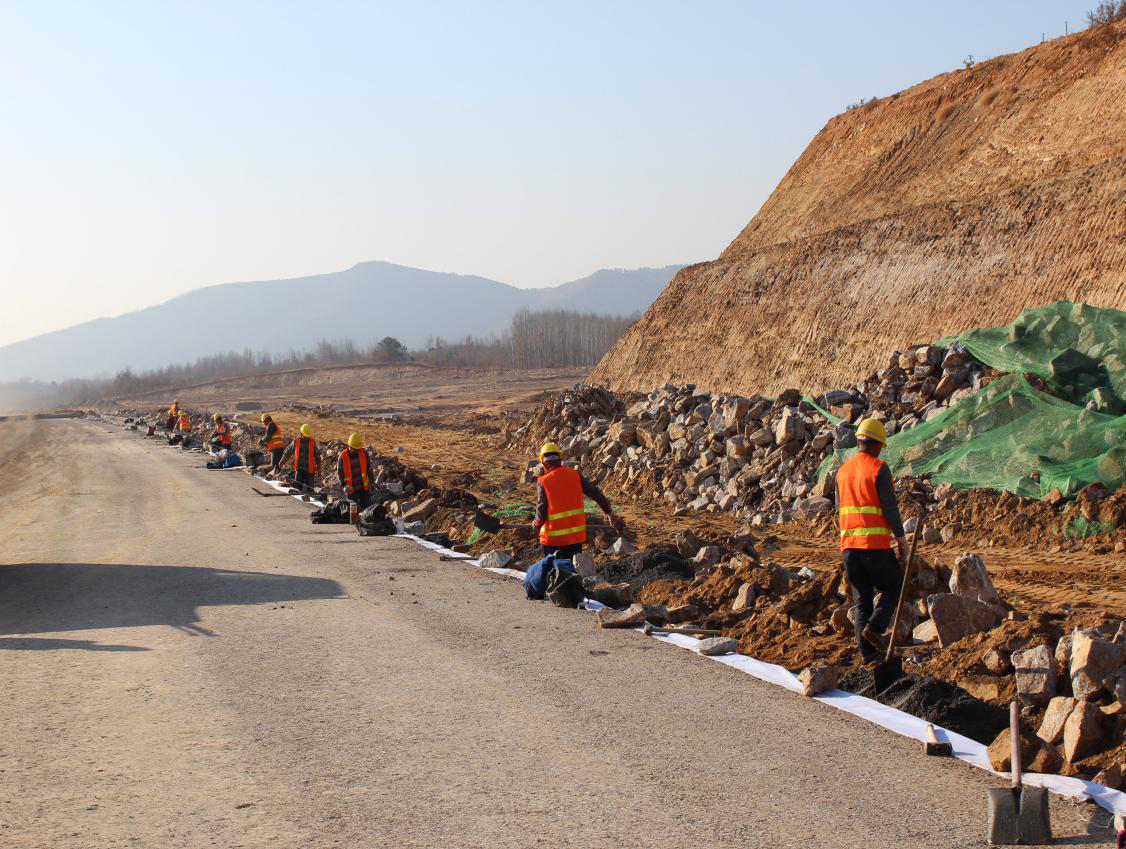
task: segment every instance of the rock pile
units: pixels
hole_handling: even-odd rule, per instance
[[[525,425],[512,433],[512,444],[526,446],[548,438],[562,444],[569,464],[579,465],[595,481],[616,480],[627,495],[655,495],[684,510],[741,511],[758,526],[830,511],[830,487],[817,488],[816,470],[831,450],[855,446],[854,424],[867,415],[882,420],[891,435],[939,415],[950,404],[985,384],[987,369],[959,344],[946,348],[926,344],[891,354],[884,367],[849,387],[832,390],[808,402],[797,389],[788,389],[774,399],[716,394],[688,386],[667,385],[629,404],[601,388],[581,384],[540,407]],[[822,411],[842,419],[836,426]],[[538,470],[531,468],[526,477],[531,480]]]

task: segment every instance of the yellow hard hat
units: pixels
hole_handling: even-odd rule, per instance
[[[357,433],[352,433],[349,437],[347,443],[350,448],[355,449],[362,449],[364,446],[363,438]]]
[[[309,424],[306,423],[301,425],[300,430],[301,435],[307,438],[312,438],[312,430]]]
[[[543,445],[540,450],[539,457],[540,461],[542,462],[545,456],[549,454],[553,454],[562,455],[562,450],[560,446],[553,442],[548,442]]]
[[[214,421],[219,421],[222,417],[220,413],[215,413],[212,417]]]
[[[883,422],[873,418],[869,418],[862,421],[859,425],[856,432],[857,438],[866,438],[878,442],[883,445],[886,445],[887,437],[886,430]]]
[[[262,413],[260,417],[261,422],[265,423],[266,422],[270,419],[270,415],[267,413]]]

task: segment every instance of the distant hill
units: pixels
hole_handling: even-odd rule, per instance
[[[545,289],[521,289],[487,278],[428,271],[382,262],[364,262],[344,271],[293,279],[223,284],[196,290],[152,307],[111,318],[100,319],[0,347],[0,381],[28,378],[44,380],[111,375],[126,367],[140,370],[189,361],[206,354],[247,349],[277,354],[310,348],[320,340],[351,339],[363,347],[386,336],[394,336],[409,347],[420,347],[432,336],[458,340],[468,334],[485,335],[503,330],[518,309],[565,309],[606,314],[643,313],[681,266],[599,271],[585,278]]]

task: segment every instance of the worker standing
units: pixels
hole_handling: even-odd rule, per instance
[[[260,442],[271,455],[272,460],[271,471],[276,473],[281,471],[281,462],[285,449],[285,441],[279,427],[268,413],[263,413],[260,420],[266,427],[265,436]]]
[[[540,460],[546,472],[538,478],[537,511],[533,526],[538,531],[544,554],[571,556],[581,551],[586,538],[585,496],[589,498],[601,508],[617,531],[621,532],[625,526],[623,520],[613,512],[612,505],[599,488],[585,478],[578,470],[562,465],[562,449],[556,443],[550,442],[541,447]]]
[[[230,424],[224,420],[221,414],[217,413],[213,415],[214,427],[210,444],[215,451],[226,450],[230,451],[232,442],[232,434]]]
[[[861,657],[865,663],[880,659],[887,648],[888,642],[884,632],[892,618],[899,597],[907,551],[903,526],[896,499],[890,467],[878,456],[888,440],[883,422],[870,418],[861,422],[856,431],[858,450],[837,472],[836,485],[843,567],[852,590],[855,618],[855,634]],[[879,604],[873,609],[874,595],[877,590],[881,593]],[[898,547],[899,559],[892,552],[893,537]]]
[[[306,423],[299,428],[299,435],[295,438],[293,458],[296,485],[308,492],[312,492],[314,487],[316,474],[318,469],[317,460],[317,446],[310,425]]]
[[[179,404],[178,399],[173,401],[171,406],[169,407],[166,422],[165,429],[169,431],[173,430],[179,417]]]
[[[355,503],[361,511],[371,505],[372,501],[370,467],[369,460],[361,435],[352,432],[347,441],[347,447],[338,455],[337,471],[347,499]]]

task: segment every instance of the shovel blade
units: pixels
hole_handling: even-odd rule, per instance
[[[501,524],[500,520],[494,517],[488,515],[479,510],[475,512],[474,521],[474,527],[484,532],[495,533],[500,530]]]
[[[988,842],[992,845],[1042,845],[1052,842],[1048,803],[1048,791],[1042,788],[1023,785],[1018,788],[991,788],[987,789],[988,813]]]
[[[876,693],[881,693],[897,682],[903,675],[902,663],[900,658],[894,657],[889,660],[880,663],[873,668],[873,687]]]

